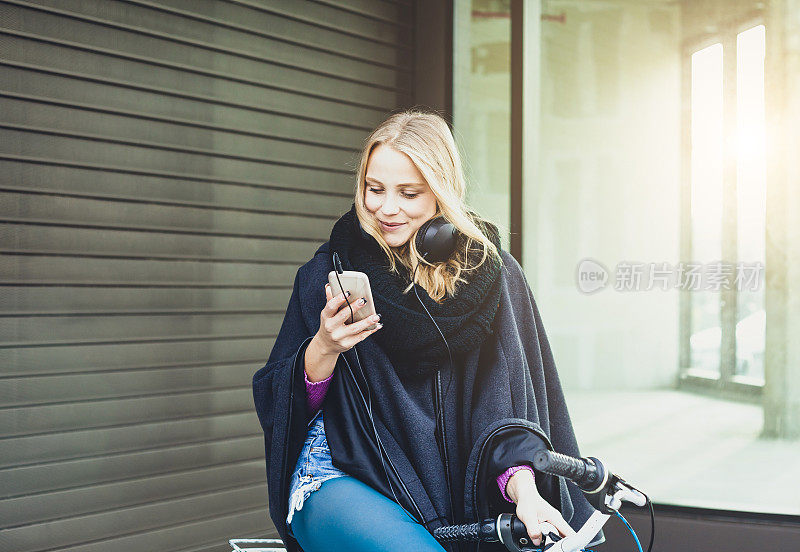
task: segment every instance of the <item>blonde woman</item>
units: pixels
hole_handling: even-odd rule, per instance
[[[266,365],[253,376],[254,402],[265,436],[270,515],[288,551],[443,551],[431,534],[437,527],[515,512],[524,523],[534,544],[541,542],[540,522],[549,522],[563,535],[572,534],[594,511],[574,485],[532,470],[533,454],[544,447],[575,456],[580,456],[554,363],[534,298],[518,263],[501,247],[497,228],[465,205],[465,181],[458,150],[446,121],[435,112],[411,110],[391,115],[367,137],[357,172],[353,207],[333,225],[330,238],[297,273],[284,321]],[[369,278],[377,315],[349,324],[367,298],[333,295],[327,281],[337,257],[343,270],[363,271]],[[426,222],[452,223],[455,243],[446,258],[430,262],[419,250],[418,232]],[[449,550],[474,550],[474,545],[448,544]],[[481,551],[504,550],[501,545],[483,545]],[[604,541],[601,532],[592,544]]]

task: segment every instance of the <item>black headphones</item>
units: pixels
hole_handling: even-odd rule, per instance
[[[456,246],[457,231],[454,225],[441,215],[432,218],[424,223],[417,232],[415,240],[415,244],[418,252],[427,262],[442,262],[447,260],[452,254]]]

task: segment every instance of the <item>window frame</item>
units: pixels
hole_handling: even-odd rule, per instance
[[[692,261],[692,222],[691,218],[692,170],[692,54],[720,42],[723,50],[723,137],[722,260],[735,264],[737,260],[738,223],[737,214],[737,155],[735,138],[737,130],[737,38],[740,33],[759,25],[767,26],[764,17],[759,14],[719,23],[716,31],[683,40],[681,51],[681,157],[680,258],[684,264]],[[694,369],[692,362],[690,339],[692,332],[692,290],[679,289],[679,362],[677,384],[679,389],[752,403],[761,403],[765,385],[748,377],[735,374],[737,363],[736,351],[737,291],[731,284],[728,290],[720,289],[720,325],[721,329],[719,370],[716,376]]]

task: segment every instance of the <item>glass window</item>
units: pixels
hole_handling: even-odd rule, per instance
[[[467,200],[472,209],[499,225],[503,250],[509,250],[510,196],[510,0],[472,0],[454,3],[454,77],[453,94],[455,138],[463,154],[463,160],[467,181]]]
[[[722,260],[723,153],[723,44],[717,43],[691,54],[691,65],[691,262],[701,266]],[[696,375],[718,378],[721,359],[720,354],[721,341],[720,294],[712,290],[692,289],[695,293],[690,294],[691,308],[690,367]]]
[[[791,337],[800,331],[797,305],[800,233],[788,207],[800,201],[794,144],[800,143],[800,65],[787,62],[800,27],[762,2],[583,2],[548,0],[524,5],[536,13],[525,21],[526,85],[526,159],[536,159],[535,166],[526,166],[523,185],[523,265],[542,313],[583,455],[596,456],[663,504],[800,515],[800,503],[773,474],[752,467],[795,465],[800,454],[800,357]],[[779,21],[787,28],[772,37],[766,21]]]
[[[758,25],[737,34],[737,207],[737,235],[738,257],[740,262],[764,266],[766,261],[765,239],[766,219],[766,140],[765,117],[765,25]],[[766,320],[763,285],[752,289],[747,287],[737,294],[736,347],[736,376],[750,379],[754,384],[764,385],[764,359]]]

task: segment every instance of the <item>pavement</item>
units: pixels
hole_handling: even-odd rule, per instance
[[[741,511],[800,515],[800,486],[796,472],[800,464],[800,441],[762,439],[760,435],[763,424],[763,412],[761,406],[720,399],[674,390],[616,392],[600,391],[571,391],[566,389],[565,394],[582,456],[596,456],[614,472],[649,495],[655,503]]]

